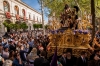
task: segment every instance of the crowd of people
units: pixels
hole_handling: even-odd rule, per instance
[[[49,43],[49,39],[48,35],[43,35],[42,32],[38,32],[38,34],[34,32],[17,32],[13,33],[6,33],[5,36],[1,37],[0,40],[0,66],[50,66],[50,63],[51,65],[53,54],[52,56],[48,58],[47,55],[47,46]],[[71,52],[70,51],[64,52],[63,52],[61,56],[57,57],[57,65],[60,66],[100,66],[100,50],[95,50],[91,55],[88,59],[88,57],[86,52],[85,51],[81,52],[81,56],[77,58],[78,57],[73,56]]]
[[[7,33],[6,32],[4,36],[0,38],[0,66],[24,66],[28,64],[33,64],[35,59],[35,58],[39,58],[40,57],[40,53],[43,51],[46,52],[45,49],[46,51],[46,47],[49,41],[48,37],[49,36],[45,35],[43,37],[42,32],[38,32],[37,35],[35,31],[34,33],[30,31],[31,32],[19,32]]]

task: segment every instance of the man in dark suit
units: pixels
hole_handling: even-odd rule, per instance
[[[65,52],[67,53],[66,59],[66,63],[67,65],[65,66],[75,66],[76,62],[76,59],[78,59],[74,57],[70,51]]]
[[[45,58],[46,54],[45,51],[43,51],[40,53],[40,57],[35,59],[34,62],[34,66],[50,66],[50,64],[48,60],[46,59]]]
[[[60,61],[62,65],[65,66],[66,66],[66,52],[63,52],[63,53],[60,59],[59,58],[59,63]]]
[[[87,53],[83,51],[82,50],[81,55],[77,60],[77,66],[88,66]]]

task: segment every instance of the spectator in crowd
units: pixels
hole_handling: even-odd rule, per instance
[[[100,58],[96,55],[94,55],[92,60],[89,61],[88,66],[100,66]]]
[[[27,58],[30,64],[34,64],[34,60],[37,58],[39,58],[39,56],[37,54],[37,49],[35,48],[33,48],[31,52],[28,54]]]
[[[62,65],[65,66],[67,65],[66,58],[67,55],[66,52],[63,52],[62,56],[60,57],[59,62],[61,62]]]
[[[12,62],[13,62],[10,57],[4,61],[3,66],[12,66]]]
[[[16,46],[14,42],[12,41],[14,40],[10,41],[9,49],[11,52],[11,50],[15,51],[16,50]]]
[[[14,59],[14,55],[15,53],[12,49],[9,54],[9,59],[13,61]]]
[[[29,51],[29,44],[25,41],[23,41],[24,50],[27,52]]]
[[[25,51],[23,46],[21,44],[21,49],[19,53],[20,53],[20,57],[23,63],[25,63],[27,61],[27,57],[26,59],[27,52]]]
[[[5,60],[9,58],[9,53],[8,49],[9,51],[8,47],[5,47],[2,53],[2,56]]]
[[[33,47],[33,43],[34,41],[30,38],[28,42],[29,46],[29,52],[27,53],[30,53]]]
[[[22,42],[18,41],[16,46],[16,50],[19,52],[20,51],[21,43]]]
[[[74,66],[75,64],[74,56],[73,58],[71,52],[67,52],[66,58],[66,62],[67,66]]]
[[[90,59],[88,60],[93,60],[95,55],[98,55],[96,56],[100,57],[100,50],[94,50],[94,52],[90,55]]]
[[[84,50],[83,52],[82,50],[81,55],[77,60],[77,66],[88,66],[87,54]]]
[[[13,66],[23,66],[22,59],[21,61],[20,54],[18,53],[16,53],[15,56],[13,63]]]
[[[40,52],[44,50],[42,43],[40,43],[38,47],[38,48]]]
[[[35,59],[34,62],[34,66],[50,66],[50,65],[49,61],[45,58],[46,54],[43,50],[40,54],[40,57]]]

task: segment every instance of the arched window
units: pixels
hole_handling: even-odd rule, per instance
[[[22,16],[25,17],[26,15],[25,9],[22,9]]]
[[[3,1],[3,5],[5,13],[6,12],[10,12],[10,6],[8,2],[7,1]]]
[[[17,6],[14,7],[15,11],[16,12],[14,13],[19,15],[19,7]]]

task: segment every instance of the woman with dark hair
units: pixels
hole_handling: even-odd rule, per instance
[[[13,56],[15,56],[13,63],[13,66],[23,66],[22,61],[20,57],[20,55],[21,54],[17,53]]]
[[[14,59],[14,55],[15,53],[12,49],[10,52],[9,59],[13,61]]]
[[[9,58],[9,54],[8,47],[5,47],[2,53],[2,56],[5,60]]]

